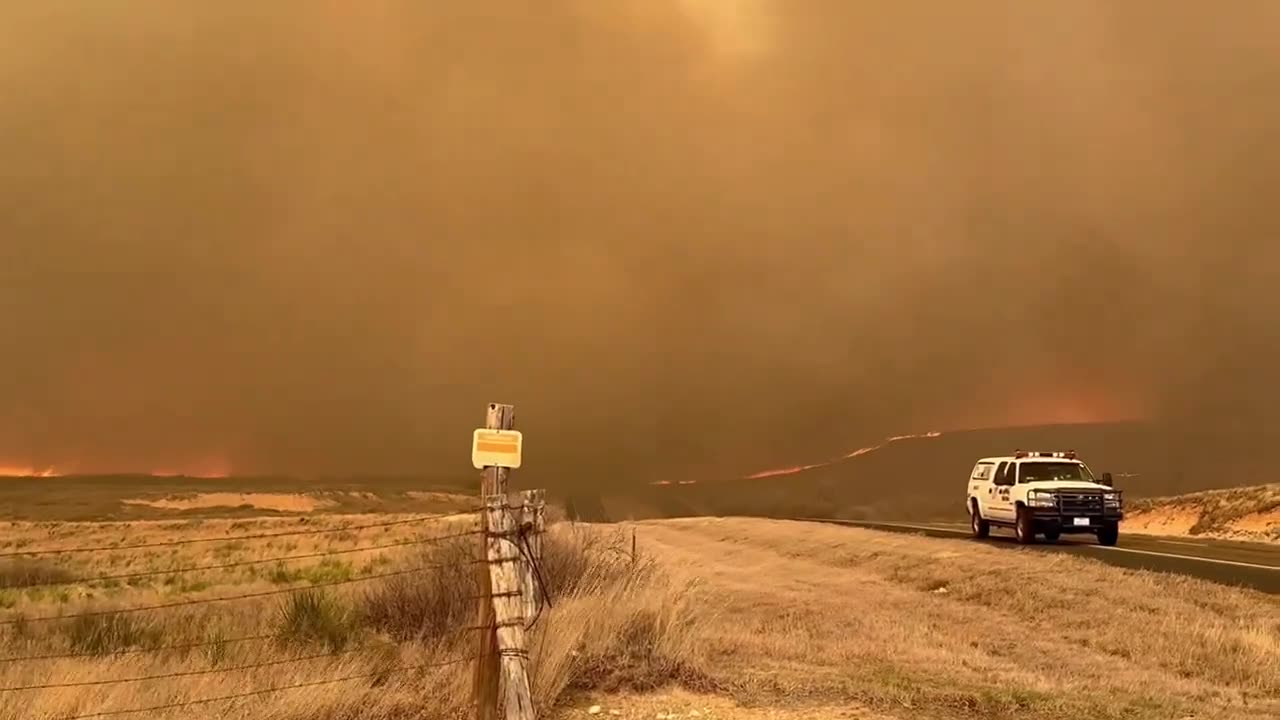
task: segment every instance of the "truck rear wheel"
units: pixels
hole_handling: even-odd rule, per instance
[[[971,528],[973,537],[981,539],[989,537],[990,531],[990,525],[988,521],[982,518],[978,503],[972,500],[970,504],[971,518]]]
[[[1099,528],[1097,532],[1097,536],[1099,544],[1105,546],[1115,546],[1118,541],[1119,528],[1117,523],[1106,523]]]
[[[1015,534],[1017,541],[1021,544],[1031,544],[1035,542],[1035,536],[1034,519],[1030,511],[1025,506],[1018,506],[1016,511]]]

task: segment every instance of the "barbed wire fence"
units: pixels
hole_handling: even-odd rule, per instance
[[[242,543],[247,541],[336,534],[403,526],[423,528],[474,517],[474,527],[390,541],[239,560],[122,572],[42,578],[22,585],[22,589],[44,591],[232,570],[249,567],[337,557],[390,550],[421,549],[476,537],[478,552],[471,558],[412,564],[388,570],[259,591],[188,598],[138,605],[31,616],[11,612],[0,618],[0,629],[26,635],[37,625],[103,620],[114,621],[128,616],[257,601],[331,588],[367,585],[398,579],[406,581],[437,571],[473,572],[480,592],[457,599],[477,602],[478,624],[463,623],[444,636],[433,638],[437,647],[464,646],[468,634],[478,635],[476,651],[424,662],[401,662],[368,671],[287,683],[238,692],[190,697],[175,701],[55,716],[59,720],[138,716],[345,683],[386,682],[389,677],[472,663],[475,711],[481,720],[534,720],[525,633],[539,618],[547,601],[540,565],[545,501],[543,491],[525,490],[517,507],[511,506],[506,493],[507,468],[485,467],[482,487],[483,505],[465,510],[360,524],[136,543],[59,548],[26,548],[0,553],[0,560],[21,561],[39,557],[148,551],[205,543]],[[380,641],[316,652],[227,665],[209,661],[209,667],[80,679],[39,675],[39,681],[0,683],[0,706],[9,706],[24,693],[221,677],[374,653],[399,652],[420,638]],[[105,649],[38,652],[0,656],[0,671],[46,663],[57,668],[57,661],[153,655],[282,639],[281,630],[163,644],[127,645]],[[511,406],[491,404],[487,427],[511,429]]]

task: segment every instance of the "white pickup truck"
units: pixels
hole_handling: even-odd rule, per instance
[[[974,465],[968,484],[967,503],[974,538],[986,538],[992,525],[1012,528],[1019,543],[1032,544],[1039,533],[1052,543],[1064,533],[1093,533],[1102,545],[1113,546],[1118,542],[1119,524],[1123,517],[1121,492],[1113,488],[1110,472],[1096,479],[1086,464],[1077,458],[1075,452],[1033,452],[1018,451],[1012,456],[982,458]]]

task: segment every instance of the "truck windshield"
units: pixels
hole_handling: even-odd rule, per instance
[[[1094,478],[1085,465],[1079,463],[1059,462],[1025,462],[1020,464],[1020,475],[1019,482],[1025,483],[1055,481],[1076,481],[1093,482]]]

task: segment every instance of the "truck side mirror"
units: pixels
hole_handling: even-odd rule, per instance
[[[1108,486],[1114,486],[1114,483],[1112,473],[1108,472],[1103,472],[1100,479],[1101,484]]]

